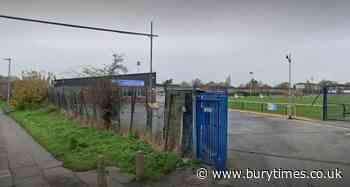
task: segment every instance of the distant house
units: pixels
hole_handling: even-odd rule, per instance
[[[320,93],[321,87],[319,84],[307,82],[305,83],[297,83],[295,84],[295,88],[297,92],[297,93],[306,94],[316,94]]]
[[[343,84],[338,84],[336,85],[328,88],[328,92],[334,94],[348,94],[350,93],[350,89],[349,85]]]
[[[299,94],[305,95],[306,94],[319,94],[322,90],[322,85],[313,83],[296,83],[295,86],[296,92]],[[346,84],[339,84],[333,83],[335,84],[327,85],[328,89],[328,93],[335,94],[349,94],[350,92],[350,86]]]

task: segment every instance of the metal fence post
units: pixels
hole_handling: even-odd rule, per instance
[[[324,86],[326,87],[323,87],[323,119],[324,121],[328,120],[328,113],[327,115],[328,109],[328,87]]]
[[[196,98],[197,94],[196,92],[196,88],[195,85],[192,89],[192,113],[193,111],[192,120],[192,151],[195,158],[198,158],[197,147],[197,121],[196,117],[197,113],[197,102]]]

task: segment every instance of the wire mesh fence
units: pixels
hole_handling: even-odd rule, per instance
[[[118,125],[112,125],[110,121],[111,116],[118,116],[119,111],[119,107],[124,100],[119,95],[118,87],[111,85],[108,80],[100,80],[95,84],[88,86],[81,87],[75,86],[63,86],[53,87],[49,89],[49,101],[57,106],[62,109],[66,113],[72,117],[78,119],[86,124],[100,128],[104,128],[109,129],[118,127]]]
[[[324,92],[325,106],[326,113],[325,118],[327,120],[335,120],[350,121],[350,87],[346,86],[336,86],[332,87],[329,87],[325,88]]]
[[[78,80],[80,84],[71,80],[66,84],[62,81],[49,89],[49,101],[60,108],[66,114],[70,117],[79,121],[82,125],[94,128],[109,130],[121,135],[126,135],[131,133],[151,143],[160,149],[170,151],[175,151],[182,154],[191,154],[192,140],[192,92],[184,92],[162,88],[160,91],[154,91],[152,96],[148,96],[149,91],[147,86],[139,87],[125,87],[115,84],[113,80],[109,78],[93,80],[89,82]]]
[[[265,102],[247,101],[231,99],[229,103],[230,108],[240,110],[244,110],[265,113],[276,114],[288,116],[288,110],[292,110],[292,112],[293,116],[298,117],[303,117],[315,119],[322,119],[322,105],[316,104],[301,104],[293,103],[293,104],[273,102]]]

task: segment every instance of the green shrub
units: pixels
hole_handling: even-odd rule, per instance
[[[34,71],[30,71],[32,72],[28,72],[22,73],[22,79],[13,81],[12,90],[11,106],[15,108],[15,109],[22,110],[28,108],[34,108],[39,106],[47,99],[48,95],[48,91],[49,81],[41,73]]]
[[[59,108],[53,105],[51,105],[47,106],[45,109],[44,107],[45,111],[45,112],[50,113],[58,112],[59,110]]]

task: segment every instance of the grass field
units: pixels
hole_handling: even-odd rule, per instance
[[[267,113],[273,113],[287,115],[288,108],[288,97],[284,96],[266,96],[262,97],[252,96],[242,97],[244,96],[236,98],[232,97],[229,100],[229,104],[230,108],[235,109],[253,111]],[[297,96],[293,98],[294,107],[295,115],[301,117],[305,117],[315,119],[322,119],[323,113],[323,96]],[[328,97],[329,112],[328,113],[330,117],[337,118],[344,118],[343,114],[344,110],[348,110],[347,108],[349,105],[349,112],[350,110],[350,95],[342,95],[332,96],[332,95]],[[272,103],[277,105],[277,111],[271,111],[267,109],[269,104],[267,103]]]

